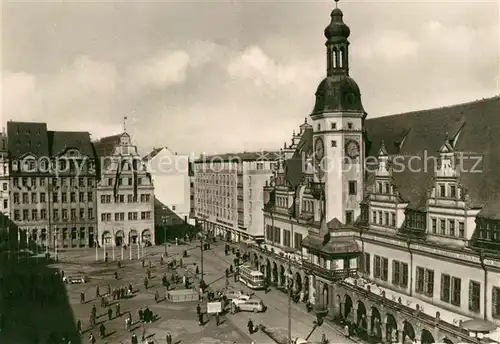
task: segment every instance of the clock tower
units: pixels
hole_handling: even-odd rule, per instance
[[[343,12],[337,7],[331,12],[331,22],[324,31],[326,39],[326,64],[327,76],[320,83],[315,94],[316,99],[314,108],[311,114],[314,132],[313,138],[315,169],[315,181],[323,185],[324,207],[324,219],[327,223],[335,218],[346,224],[354,222],[360,214],[360,203],[363,199],[364,181],[364,159],[363,126],[366,115],[361,100],[361,94],[358,85],[349,75],[349,41],[350,29],[343,21]]]

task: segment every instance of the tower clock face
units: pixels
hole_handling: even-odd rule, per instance
[[[324,144],[323,140],[319,137],[315,140],[314,146],[315,152],[315,158],[317,161],[318,163],[324,156]]]
[[[357,158],[358,157],[360,153],[359,144],[358,142],[352,139],[347,139],[345,145],[345,155],[350,158],[353,159]]]

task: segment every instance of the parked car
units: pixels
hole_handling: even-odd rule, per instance
[[[227,299],[231,301],[235,299],[238,299],[240,296],[245,295],[242,291],[238,290],[234,290],[230,289],[225,291],[224,290],[224,295],[225,295]]]
[[[238,309],[241,311],[249,311],[257,313],[258,312],[265,312],[266,308],[267,308],[264,304],[262,300],[256,298],[254,299],[250,298],[250,299],[241,302],[237,304]]]
[[[238,306],[243,303],[251,299],[251,296],[243,294],[236,298],[232,299],[232,303],[233,303],[237,306]]]
[[[63,282],[64,282],[68,284],[80,284],[85,283],[89,280],[84,276],[66,276],[64,277],[63,278]]]

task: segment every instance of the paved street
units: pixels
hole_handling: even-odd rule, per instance
[[[150,285],[146,291],[142,282],[146,274],[146,270],[138,260],[129,260],[129,251],[124,251],[125,255],[123,266],[119,271],[120,277],[119,281],[113,278],[113,273],[118,270],[116,262],[110,262],[107,267],[102,261],[103,249],[99,252],[101,259],[101,263],[95,264],[95,250],[72,250],[59,253],[60,261],[56,265],[59,269],[64,270],[66,276],[84,273],[91,277],[91,283],[68,285],[68,295],[75,314],[75,320],[81,320],[84,328],[88,327],[90,313],[93,305],[97,306],[98,322],[106,320],[104,324],[110,334],[103,340],[99,339],[97,343],[130,343],[131,334],[125,331],[125,316],[115,317],[111,321],[107,320],[107,308],[100,308],[99,300],[95,299],[96,284],[100,284],[100,292],[105,294],[108,284],[113,288],[127,285],[131,282],[135,289],[140,291],[131,299],[120,300],[121,313],[131,312],[134,324],[133,329],[140,341],[142,333],[142,324],[135,324],[138,319],[138,310],[147,306],[158,316],[157,320],[150,324],[145,324],[146,336],[154,337],[155,343],[165,343],[165,337],[168,332],[172,334],[174,343],[181,344],[201,343],[216,344],[250,343],[248,336],[230,321],[224,321],[218,328],[212,318],[203,326],[198,325],[196,315],[196,302],[182,303],[174,303],[163,301],[156,304],[154,300],[155,291],[159,290],[161,297],[165,295],[164,289],[161,285],[161,277],[166,270],[166,265],[160,267],[160,257],[164,247],[150,247],[147,251],[146,261],[151,260],[153,267],[153,277]],[[183,249],[189,249],[188,246],[174,246],[168,247],[169,257],[175,254],[179,254],[178,259]],[[83,341],[86,342],[91,331],[98,338],[98,328],[84,333]],[[88,302],[80,305],[80,291],[85,291]],[[195,256],[183,259],[186,266],[195,260]],[[115,250],[115,258],[121,257],[121,250]],[[180,276],[184,273],[185,269],[178,269]],[[115,312],[115,304],[110,307]],[[110,259],[113,252],[108,251]],[[194,270],[192,266],[188,269]]]
[[[264,301],[268,308],[266,312],[257,314],[245,312],[241,312],[234,315],[229,315],[231,321],[242,330],[246,330],[247,322],[250,317],[255,324],[263,323],[268,327],[279,328],[285,331],[288,327],[288,295],[282,292],[273,289],[266,294],[264,291],[256,291],[255,294]],[[216,245],[212,245],[210,250],[204,252],[204,267],[205,279],[207,283],[217,280],[212,286],[216,289],[225,287],[225,278],[219,278],[224,275],[225,269],[233,262],[234,255],[224,256],[224,243],[219,241]],[[306,313],[304,303],[292,304],[292,338],[300,337],[305,338],[309,334],[313,327],[313,322],[315,319],[315,315]],[[331,343],[349,343],[350,341],[344,337],[340,331],[326,323],[315,330],[309,340],[312,342],[319,342],[324,332]],[[270,341],[266,336],[259,332],[251,336],[256,343],[266,343]],[[230,277],[231,285],[248,292],[248,288],[242,283],[234,283]],[[191,251],[191,255],[199,260],[202,253],[198,249]]]

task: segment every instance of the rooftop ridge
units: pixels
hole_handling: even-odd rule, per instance
[[[389,118],[397,116],[404,115],[424,113],[431,111],[443,110],[453,108],[486,102],[500,99],[500,94],[487,98],[478,99],[462,103],[431,108],[421,109],[412,111],[408,111],[394,114],[387,115],[383,115],[378,117],[372,118],[368,118],[367,121],[371,121],[384,118]]]

